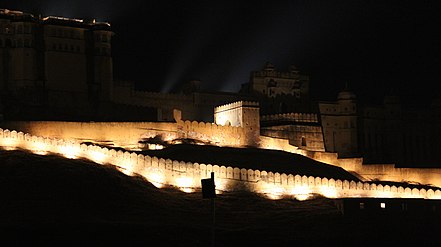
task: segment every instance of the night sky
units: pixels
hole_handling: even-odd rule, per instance
[[[194,79],[201,79],[203,89],[237,92],[241,84],[248,81],[250,71],[261,69],[268,60],[283,72],[292,64],[311,77],[311,93],[314,99],[333,100],[346,83],[360,98],[376,102],[385,94],[397,94],[406,99],[428,100],[432,97],[440,95],[437,84],[441,82],[441,21],[441,1],[435,1],[327,1],[263,1],[205,1],[189,0],[107,1],[89,0],[67,1],[63,0],[29,1],[5,0],[0,2],[0,8],[16,9],[27,12],[78,18],[95,18],[99,21],[109,21],[115,33],[113,41],[114,74],[116,79],[134,81],[138,89],[167,92],[174,89],[181,83]]]

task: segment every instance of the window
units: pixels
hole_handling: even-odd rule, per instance
[[[301,137],[301,146],[306,146],[306,138],[305,137]]]
[[[386,207],[386,205],[383,201],[381,204],[380,202],[380,207],[381,209],[385,209]]]
[[[402,211],[407,211],[407,204],[405,203],[401,203],[401,207]]]
[[[362,202],[360,202],[359,205],[360,210],[364,210],[365,208],[365,204]]]

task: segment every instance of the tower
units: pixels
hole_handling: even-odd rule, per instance
[[[233,103],[215,107],[214,112],[214,117],[216,125],[225,125],[235,127],[242,127],[246,133],[247,143],[250,145],[257,145],[260,135],[260,124],[259,107],[259,103],[255,102],[243,101],[238,101]]]

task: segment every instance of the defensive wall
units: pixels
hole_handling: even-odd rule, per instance
[[[73,140],[86,142],[90,141],[102,143],[107,143],[130,149],[137,148],[138,141],[144,138],[150,138],[159,135],[166,139],[175,139],[177,135],[176,131],[176,127],[174,123],[158,122],[77,122],[55,121],[5,121],[1,123],[3,128],[15,129],[38,136],[44,136],[50,138],[55,138],[67,140]]]
[[[340,167],[352,173],[358,177],[363,181],[373,181],[377,180],[381,181],[402,182],[406,182],[410,183],[432,185],[437,187],[441,187],[441,168],[396,168],[394,164],[363,164],[363,158],[339,158],[337,153],[304,150],[298,147],[291,145],[287,139],[281,139],[262,136],[260,138],[260,147],[263,148],[280,150],[299,154],[324,163]]]
[[[260,133],[260,123],[259,104],[258,102],[244,101],[239,101],[215,107],[214,110],[214,119],[215,124],[225,126],[241,127],[241,129],[245,135],[246,140],[244,143],[245,145],[254,146],[258,145],[259,141]]]
[[[2,122],[1,128],[14,129],[37,136],[43,136],[49,138],[55,138],[72,141],[86,142],[88,141],[109,144],[109,146],[123,147],[129,150],[138,150],[138,141],[159,136],[163,141],[169,141],[179,138],[189,138],[203,141],[213,145],[224,146],[242,147],[250,144],[247,138],[247,130],[241,127],[223,126],[217,124],[183,120],[178,119],[176,123],[154,122],[67,122],[45,121],[28,122],[24,121]],[[397,168],[392,164],[363,164],[362,158],[339,158],[337,153],[310,151],[305,150],[290,144],[289,140],[264,136],[260,136],[258,146],[262,148],[280,150],[300,154],[321,162],[340,167],[355,174],[364,181],[371,181],[375,180],[399,182],[408,182],[433,185],[441,188],[441,169],[433,168],[429,169],[417,168]]]
[[[317,114],[309,113],[284,113],[282,114],[264,115],[260,117],[262,122],[263,121],[284,121],[282,120],[297,122],[305,122],[318,123],[318,119]]]
[[[116,103],[139,106],[154,107],[158,108],[165,107],[175,107],[177,101],[191,105],[193,103],[193,99],[191,95],[175,94],[171,94],[156,92],[136,91],[132,86],[124,85],[115,85],[113,96],[113,101]]]
[[[290,144],[301,148],[305,150],[314,151],[325,151],[324,141],[322,127],[318,119],[317,114],[311,113],[285,113],[281,114],[265,115],[260,117],[261,121],[261,126],[260,135],[265,136],[289,140]]]
[[[172,120],[173,113],[173,109],[179,106],[180,110],[184,112],[188,115],[187,117],[191,118],[195,117],[194,114],[197,110],[194,104],[194,99],[192,95],[176,94],[170,94],[166,93],[154,92],[140,91],[134,90],[133,85],[126,85],[116,84],[114,87],[113,98],[113,102],[120,104],[134,106],[146,107],[155,108],[158,110],[158,120],[163,121],[168,121]]]
[[[32,135],[21,132],[0,129],[0,147],[9,150],[18,148],[28,150],[41,155],[50,154],[59,154],[71,158],[86,158],[100,164],[109,164],[113,165],[123,172],[129,175],[140,175],[158,187],[167,185],[179,187],[184,191],[190,192],[201,187],[200,179],[209,177],[214,171],[216,188],[219,192],[223,191],[246,190],[258,193],[262,193],[274,199],[284,196],[292,196],[299,199],[305,199],[312,194],[320,194],[329,198],[352,197],[408,198],[441,199],[441,189],[432,188],[420,188],[416,186],[398,186],[386,184],[380,182],[368,182],[341,180],[332,178],[307,176],[300,174],[281,174],[276,171],[256,170],[230,166],[219,166],[215,164],[200,164],[153,157],[135,152],[122,151],[110,148],[103,148],[95,145],[81,144],[77,141],[45,137]]]

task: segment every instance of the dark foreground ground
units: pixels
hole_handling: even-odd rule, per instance
[[[158,189],[141,178],[126,176],[110,166],[100,166],[85,160],[70,160],[54,156],[40,156],[18,151],[0,151],[0,246],[210,246],[212,220],[210,199],[203,199],[200,192],[187,194],[172,188]],[[441,220],[435,217],[374,215],[368,216],[343,216],[336,208],[332,200],[320,197],[306,201],[299,201],[289,198],[274,201],[246,192],[232,192],[219,195],[216,199],[216,246],[393,246],[441,246]]]

